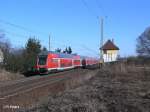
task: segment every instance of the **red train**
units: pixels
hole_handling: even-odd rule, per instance
[[[95,65],[99,63],[99,60],[95,58],[87,57],[82,56],[73,54],[59,53],[54,52],[50,51],[51,52],[43,52],[38,55],[37,59],[37,63],[35,67],[37,72],[42,74],[43,73],[53,72],[57,71],[61,71],[67,69],[75,68],[77,67],[81,67],[85,68],[87,66],[91,65]]]

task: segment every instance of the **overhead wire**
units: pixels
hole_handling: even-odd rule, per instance
[[[85,0],[81,0],[83,4],[88,10],[89,13],[97,19],[99,19],[99,17],[94,10],[91,9]],[[90,51],[97,55],[99,55],[96,50],[94,50],[84,45],[81,45],[83,49]],[[100,6],[99,7],[100,9]]]
[[[86,54],[92,55],[90,54],[96,54],[97,52],[97,51],[90,48],[83,44],[79,44],[74,42],[73,44],[76,46],[80,47],[79,48],[84,50],[85,52],[86,50]],[[3,30],[4,33],[11,34],[9,35],[20,37],[21,37],[25,38],[30,37],[22,34],[15,33],[7,30]],[[53,43],[61,46],[61,49],[63,46],[65,50],[65,47],[69,46],[67,44],[63,44],[60,42],[54,41]],[[2,29],[0,29],[1,30],[2,32]]]
[[[94,53],[97,53],[97,51],[90,48],[84,45],[82,45],[82,49],[83,48]]]
[[[94,11],[94,10],[91,9],[88,5],[85,0],[81,0],[84,5],[88,10],[90,14],[94,15],[96,18],[97,19],[99,20],[100,19],[98,15],[100,14],[97,15]],[[101,18],[106,18],[109,17],[105,15],[106,13],[104,11],[102,6],[99,2],[99,0],[96,0],[97,7],[99,8],[102,14]],[[85,48],[85,47],[84,46],[84,48]],[[89,48],[88,47],[88,49],[89,49]]]
[[[26,31],[32,33],[38,33],[40,32],[34,31],[32,30],[27,28],[13,23],[0,19],[0,23],[6,24],[13,27]],[[25,35],[12,32],[5,30],[4,31],[6,33],[14,36],[26,38],[29,36],[25,36]],[[96,53],[96,51],[90,49],[90,48],[84,46],[86,45],[80,45],[81,47],[82,48],[88,51],[88,52],[92,52]],[[84,0],[82,0],[84,4],[88,9],[90,12],[90,10],[87,4]],[[61,44],[61,46],[68,46],[61,43],[57,42],[56,42],[54,43]],[[92,10],[91,13],[92,15]]]
[[[74,43],[71,42],[69,42],[73,44],[72,45],[71,47],[74,47],[74,45],[76,49],[77,47],[81,50],[82,48],[82,51],[87,52],[85,53],[91,55],[92,54],[96,54],[97,56],[97,51],[93,49],[88,47],[84,44],[81,44],[73,42]],[[60,47],[61,45],[61,50],[63,48],[64,50],[66,46],[67,48],[69,46],[68,42],[66,45],[61,43],[61,42],[56,41],[52,42],[55,43],[59,45]],[[58,46],[57,48],[59,48]]]
[[[6,24],[13,27],[23,30],[27,32],[33,33],[44,34],[45,36],[45,33],[37,31],[32,30],[22,26],[15,24],[5,20],[0,19],[0,23]]]
[[[101,4],[100,5],[99,0],[96,0],[97,7],[99,8],[103,16],[104,16],[104,11]]]
[[[41,35],[46,35],[46,33],[40,32],[33,30],[30,29],[20,25],[18,25],[8,21],[0,19],[0,23],[11,26],[13,27],[27,32],[30,33],[28,36],[21,34],[15,33],[11,31],[5,30],[3,30],[3,32],[13,36],[24,38],[28,38],[32,36],[36,37],[36,38],[40,36]],[[44,42],[43,39],[42,41]],[[1,30],[2,30],[2,29],[1,28]],[[38,34],[37,35],[37,33],[38,33]],[[40,35],[39,36],[39,34],[40,34]],[[41,41],[41,40],[40,39],[40,41]]]
[[[94,12],[95,11],[91,9],[85,0],[81,0],[83,4],[87,9],[92,16],[96,17],[96,19],[98,19],[98,15]]]
[[[9,30],[4,30],[3,32],[11,35],[14,36],[20,37],[27,38],[27,36],[20,34],[8,31]]]
[[[84,42],[84,44],[78,43],[73,42],[73,44],[71,41],[72,45],[74,45],[77,49],[77,46],[80,50],[81,48],[83,52],[84,51],[88,52],[89,55],[89,53],[92,54],[97,54],[97,51],[91,48],[90,49],[87,45],[86,46]]]

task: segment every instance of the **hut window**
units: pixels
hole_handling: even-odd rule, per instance
[[[107,54],[107,50],[103,50],[104,54]]]

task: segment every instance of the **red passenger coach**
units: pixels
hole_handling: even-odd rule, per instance
[[[64,70],[66,69],[73,68],[81,66],[81,62],[80,57],[79,55],[74,55],[70,54],[60,53],[52,52],[52,51],[50,52],[43,52],[38,55],[36,69],[37,67],[37,70],[41,73],[56,71]]]
[[[85,57],[81,57],[83,56],[73,54],[59,53],[54,52],[50,51],[51,52],[43,52],[38,55],[37,59],[37,63],[36,68],[39,73],[45,73],[57,71],[62,71],[62,70],[74,68],[84,66],[96,64],[98,63],[98,60],[93,58]]]

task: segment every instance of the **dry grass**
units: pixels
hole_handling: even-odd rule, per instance
[[[121,63],[110,66],[106,66],[101,70],[100,70],[97,75],[81,86],[75,89],[70,90],[66,91],[63,93],[55,95],[49,97],[47,102],[45,104],[33,109],[33,110],[30,111],[37,112],[47,111],[52,112],[150,112],[150,70],[148,70],[142,67],[142,69],[132,65],[132,66]]]
[[[11,73],[3,69],[0,69],[0,81],[2,81],[15,80],[21,78],[25,77],[24,76],[18,73]]]

